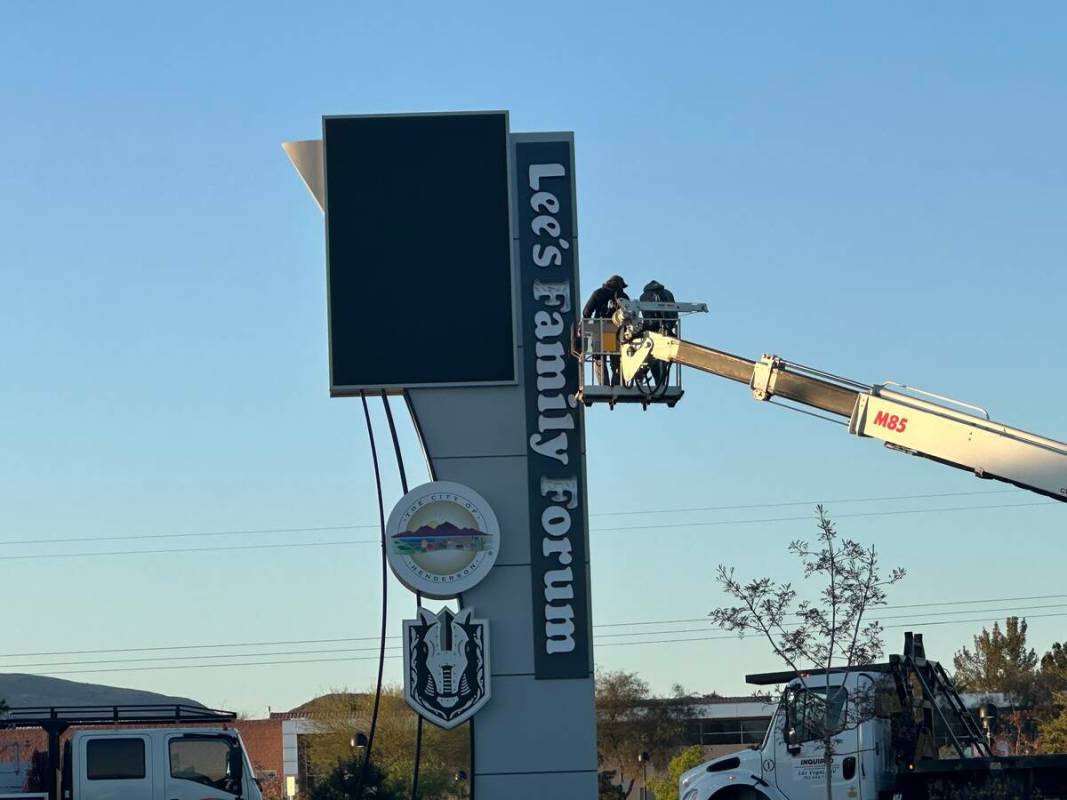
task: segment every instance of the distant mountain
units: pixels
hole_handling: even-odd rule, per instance
[[[448,521],[436,526],[424,525],[413,531],[401,531],[394,535],[394,539],[421,538],[436,538],[485,535],[479,530],[456,526]]]
[[[9,673],[0,675],[0,696],[10,707],[37,706],[158,704],[185,704],[203,708],[201,703],[188,698],[169,696],[147,691],[71,681],[47,676]]]

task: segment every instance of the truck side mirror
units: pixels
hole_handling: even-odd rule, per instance
[[[796,729],[793,727],[787,728],[786,739],[787,749],[789,753],[795,755],[800,752],[801,748],[800,744],[797,741],[798,738]]]

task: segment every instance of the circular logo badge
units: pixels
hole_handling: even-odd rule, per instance
[[[436,599],[452,598],[471,588],[483,579],[495,562],[499,548],[500,531],[496,516],[485,499],[471,488],[453,482],[435,481],[415,488],[403,497],[390,514],[386,528],[386,549],[388,561],[395,575],[409,589]]]

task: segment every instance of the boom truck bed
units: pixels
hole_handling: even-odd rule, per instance
[[[823,800],[826,796],[826,766],[822,740],[806,727],[805,717],[816,706],[819,716],[825,713],[827,699],[833,710],[840,706],[843,729],[836,735],[831,767],[832,800],[1067,800],[1067,755],[1010,757],[993,755],[989,744],[996,718],[986,715],[981,726],[964,704],[941,664],[926,658],[921,634],[907,634],[903,654],[891,656],[887,663],[803,673],[779,672],[746,676],[749,683],[762,686],[786,686],[762,744],[747,751],[715,758],[681,775],[679,789],[680,800]],[[854,703],[867,702],[867,712],[850,719],[847,709]]]

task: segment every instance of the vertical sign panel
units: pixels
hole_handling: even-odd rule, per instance
[[[512,297],[511,243],[508,209],[508,124],[505,112],[328,117],[323,120],[329,309],[331,395],[357,395],[360,389],[515,383],[516,376]]]
[[[572,330],[578,307],[576,216],[573,165],[573,140],[569,134],[542,134],[514,137],[515,214],[521,287],[522,366],[526,396],[535,674],[538,679],[586,678],[590,673],[590,629],[587,561],[584,454],[582,446],[582,407],[574,400],[578,387],[578,363],[570,354]]]

